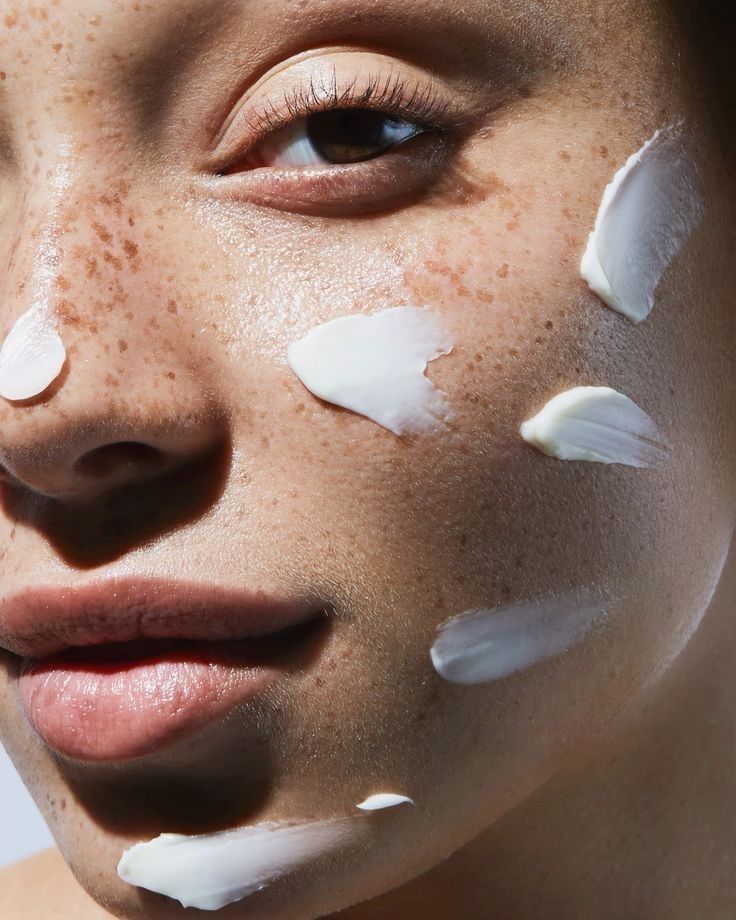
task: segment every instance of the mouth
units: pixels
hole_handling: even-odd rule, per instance
[[[324,607],[316,607],[313,601],[277,600],[184,585],[118,582],[79,589],[30,593],[0,604],[0,639],[19,657],[18,690],[21,705],[33,729],[47,745],[66,758],[95,762],[119,762],[147,756],[222,719],[236,706],[255,699],[275,681],[286,680],[307,668],[324,640],[331,621]]]

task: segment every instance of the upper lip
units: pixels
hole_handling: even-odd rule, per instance
[[[0,646],[21,657],[40,658],[56,654],[74,647],[151,638],[175,638],[210,641],[233,640],[274,633],[314,618],[325,610],[312,598],[276,598],[256,592],[168,580],[113,579],[80,586],[42,588],[23,591],[0,601]]]

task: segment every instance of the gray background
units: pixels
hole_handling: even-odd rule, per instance
[[[7,755],[0,743],[0,868],[15,862],[29,855],[54,845],[53,840],[44,821]]]

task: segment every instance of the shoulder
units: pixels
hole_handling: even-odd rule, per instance
[[[26,920],[47,920],[52,916],[58,916],[59,903],[74,907],[76,916],[93,920],[102,920],[111,916],[102,911],[77,883],[58,850],[52,848],[0,870],[0,920],[22,916]]]

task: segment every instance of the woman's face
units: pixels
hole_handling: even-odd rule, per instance
[[[0,0],[0,198],[3,335],[40,295],[52,306],[69,360],[60,378],[38,400],[0,403],[0,451],[7,476],[2,505],[2,598],[45,585],[56,590],[114,579],[182,581],[290,599],[315,598],[329,610],[329,626],[264,689],[210,722],[146,749],[137,727],[83,713],[77,749],[55,750],[32,726],[18,694],[19,656],[1,652],[0,713],[3,740],[82,886],[122,917],[179,916],[179,904],[149,899],[116,877],[123,849],[168,831],[192,834],[262,821],[343,815],[373,792],[405,792],[417,805],[375,818],[368,843],[227,909],[228,917],[313,918],[365,900],[432,868],[582,751],[621,708],[668,665],[695,626],[719,573],[733,524],[732,423],[726,411],[733,323],[724,273],[728,211],[719,149],[709,126],[709,105],[666,5],[567,0],[494,2],[316,0],[108,2],[81,0],[36,5]],[[680,122],[697,152],[705,218],[662,281],[650,319],[637,326],[603,305],[580,279],[579,262],[606,183],[655,130]],[[404,436],[311,395],[286,362],[287,347],[325,320],[404,305],[435,309],[455,346],[426,370],[455,413],[449,430]],[[428,656],[438,624],[464,611],[587,588],[606,596],[607,623],[566,654],[488,684],[465,686],[442,680]],[[656,420],[674,450],[661,470],[563,462],[537,453],[519,437],[519,425],[555,394],[580,385],[610,386],[629,395]],[[422,134],[355,163],[323,164],[325,147],[290,146],[312,109],[362,99]],[[369,146],[364,123],[355,146]]]

